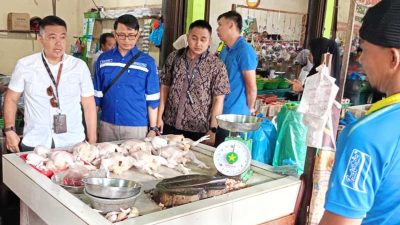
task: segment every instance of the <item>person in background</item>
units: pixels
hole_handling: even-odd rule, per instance
[[[360,57],[361,64],[366,73],[371,86],[382,92],[386,93],[388,97],[372,105],[364,117],[352,124],[346,126],[339,136],[334,164],[325,201],[325,212],[319,225],[334,225],[338,224],[355,225],[395,225],[400,224],[400,147],[399,143],[400,137],[400,126],[395,125],[400,117],[400,1],[396,0],[382,0],[366,12],[360,31],[362,53]]]
[[[362,50],[359,46],[356,51],[357,52],[354,52],[350,53],[349,63],[348,64],[348,69],[347,76],[350,76],[353,72],[361,74],[362,74],[366,73],[364,72],[361,65],[359,61],[360,56],[362,52]]]
[[[295,63],[301,66],[301,68],[300,72],[298,76],[298,82],[299,80],[303,87],[304,85],[305,79],[308,75],[310,71],[313,67],[312,58],[310,50],[306,49],[304,49],[299,52],[300,53],[296,56]]]
[[[335,41],[333,40],[321,37],[322,38],[317,38],[310,41],[310,49],[311,55],[309,55],[309,59],[313,66],[312,67],[307,76],[307,77],[313,75],[317,73],[317,69],[323,62],[324,54],[329,52],[332,56],[331,63],[331,76],[336,79],[335,83],[339,86],[340,78],[340,70],[341,64],[340,59],[341,61],[339,49]],[[295,81],[291,81],[292,86],[292,90],[298,93],[302,92],[304,89],[303,84],[304,86],[305,81],[302,82],[298,80],[293,80]]]
[[[157,68],[154,59],[147,54],[139,51],[136,45],[140,36],[138,19],[131,15],[126,14],[119,17],[114,24],[114,33],[117,43],[117,47],[100,55],[97,61],[94,81],[96,104],[101,110],[100,134],[99,138],[101,142],[129,139],[141,139],[146,137],[146,134],[153,136],[158,132],[156,125],[160,94],[159,78],[157,72]],[[112,82],[131,59],[136,59],[123,73],[117,81]]]
[[[93,69],[93,74],[96,68],[95,67],[98,57],[104,52],[109,50],[115,47],[116,43],[116,41],[114,35],[111,33],[102,33],[99,40],[100,48],[100,50],[96,53],[93,56],[92,60],[92,64],[91,68]]]
[[[242,18],[240,14],[234,11],[229,11],[218,16],[218,26],[217,30],[218,36],[226,45],[219,54],[220,59],[225,63],[228,73],[231,92],[225,98],[223,110],[223,114],[229,114],[250,115],[255,113],[255,101],[257,96],[256,77],[256,70],[258,62],[256,53],[250,44],[241,36],[242,22]],[[217,132],[215,146],[219,145],[229,133],[228,131],[219,128]]]
[[[46,16],[40,23],[39,41],[43,47],[42,52],[25,57],[18,61],[11,78],[5,98],[4,111],[5,127],[3,131],[6,137],[6,148],[12,152],[28,151],[41,144],[49,148],[71,146],[85,140],[85,135],[82,120],[81,103],[84,112],[87,129],[87,139],[89,143],[96,144],[96,120],[97,120],[93,86],[88,67],[83,61],[72,56],[65,54],[65,50],[67,39],[67,25],[61,18],[54,16]],[[18,101],[23,92],[25,102],[24,115],[25,125],[21,147],[19,147],[20,139],[15,130],[15,118]]]
[[[210,136],[210,140],[206,143],[213,145],[217,128],[216,116],[222,113],[223,104],[225,95],[228,94],[230,89],[227,72],[224,65],[217,57],[210,53],[208,49],[211,41],[211,35],[212,29],[208,22],[201,20],[197,20],[190,25],[187,39],[188,41],[188,47],[171,53],[167,59],[161,74],[161,98],[157,122],[161,132],[164,134],[182,134],[186,137],[196,140],[206,134]]]

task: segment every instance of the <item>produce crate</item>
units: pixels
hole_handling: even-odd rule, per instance
[[[268,80],[270,81],[266,81],[264,84],[264,89],[267,90],[273,90],[277,89],[280,82],[276,80]]]
[[[290,94],[291,90],[290,88],[286,88],[288,89],[283,89],[267,90],[261,90],[257,91],[258,96],[259,95],[268,94],[272,94],[278,96],[278,98],[286,97]]]

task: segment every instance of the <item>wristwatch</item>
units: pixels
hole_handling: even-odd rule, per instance
[[[211,127],[210,130],[212,133],[216,133],[217,132],[217,128],[215,127]]]
[[[154,132],[158,135],[160,135],[160,131],[158,127],[154,126],[155,127],[149,127],[149,131],[156,131]]]
[[[9,126],[11,127],[7,127],[2,129],[3,133],[4,137],[6,133],[7,132],[12,131],[16,132],[16,130],[14,126]]]

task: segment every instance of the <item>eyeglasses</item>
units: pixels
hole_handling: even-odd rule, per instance
[[[59,106],[58,103],[57,99],[55,97],[54,92],[52,86],[49,86],[47,89],[47,94],[48,96],[52,96],[51,100],[50,98],[50,103],[53,108],[55,108]]]
[[[121,40],[126,40],[127,37],[129,40],[135,40],[139,33],[138,31],[136,34],[128,34],[120,33],[116,33],[116,36]]]

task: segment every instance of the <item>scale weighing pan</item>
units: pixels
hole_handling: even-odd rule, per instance
[[[247,132],[257,130],[260,126],[261,123],[267,119],[253,116],[240,115],[232,114],[222,114],[217,116],[216,115],[217,122],[219,127],[226,130],[233,132]]]

